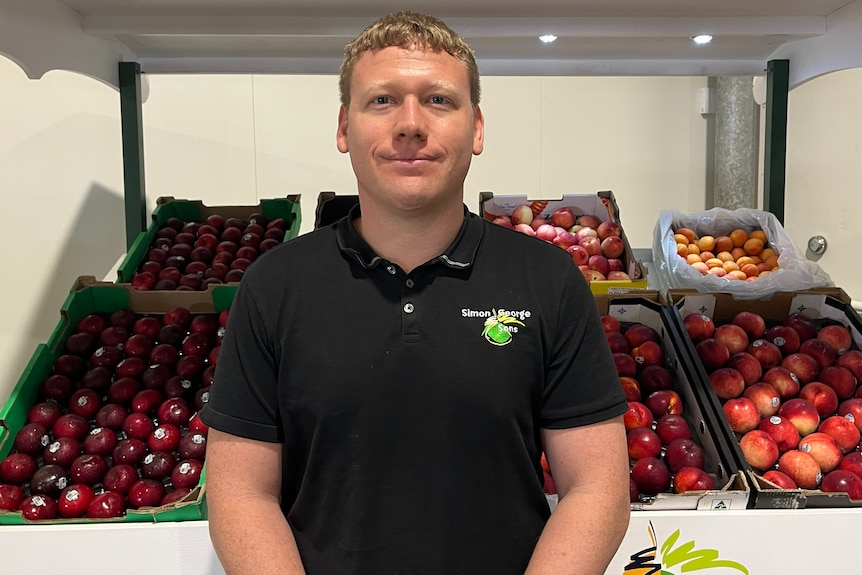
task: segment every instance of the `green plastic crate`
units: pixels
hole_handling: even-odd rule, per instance
[[[172,197],[159,197],[152,215],[152,221],[146,231],[139,233],[118,269],[117,283],[129,283],[155,240],[157,232],[172,216],[187,222],[201,222],[211,215],[217,214],[226,217],[236,217],[244,219],[255,213],[261,213],[269,220],[283,218],[287,224],[283,241],[287,241],[299,235],[301,220],[300,198],[298,194],[282,198],[261,200],[259,204],[250,206],[227,205],[223,206],[208,206],[199,200],[179,200]]]
[[[177,306],[187,306],[193,314],[216,313],[229,309],[238,285],[215,285],[205,292],[140,292],[129,286],[96,281],[93,277],[83,276],[76,281],[60,310],[60,320],[46,343],[39,344],[30,359],[9,398],[0,411],[0,460],[11,452],[15,434],[25,424],[28,411],[38,400],[38,387],[52,372],[54,360],[63,353],[65,343],[80,319],[91,313],[107,313],[127,308],[141,314],[161,314]],[[42,521],[37,524],[160,522],[206,519],[205,486],[205,465],[198,486],[182,501],[165,506],[144,510],[128,510],[124,517],[104,520],[82,518]],[[24,520],[20,513],[0,511],[0,525],[20,525],[37,523]]]

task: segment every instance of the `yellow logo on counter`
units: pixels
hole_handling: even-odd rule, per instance
[[[661,547],[661,555],[658,556],[655,531],[651,521],[648,532],[653,544],[635,554],[630,556],[630,562],[626,567],[623,575],[676,575],[676,571],[668,570],[678,565],[682,574],[719,568],[736,570],[745,575],[749,574],[748,569],[738,562],[719,559],[719,554],[717,550],[709,549],[696,550],[694,540],[676,546],[680,536],[679,528],[665,540]]]

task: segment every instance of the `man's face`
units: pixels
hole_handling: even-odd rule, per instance
[[[448,53],[412,48],[388,47],[383,49],[365,52],[356,62],[350,82],[351,98],[348,109],[340,109],[337,136],[338,150],[349,153],[362,200],[373,202],[382,209],[392,209],[407,212],[463,201],[463,184],[473,154],[481,153],[483,146],[483,120],[481,112],[471,106],[468,77],[464,64]]]

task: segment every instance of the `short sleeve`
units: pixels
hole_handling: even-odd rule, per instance
[[[220,431],[245,438],[269,442],[282,442],[283,438],[278,423],[278,406],[277,341],[255,302],[251,285],[244,280],[239,287],[231,307],[208,402],[200,413],[203,422]]]
[[[593,296],[586,281],[577,267],[573,265],[560,303],[557,325],[552,334],[550,343],[552,350],[544,388],[541,416],[543,428],[559,429],[591,424],[612,418],[624,413],[626,409],[625,396],[621,386]]]

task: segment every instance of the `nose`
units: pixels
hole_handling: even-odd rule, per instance
[[[427,134],[424,113],[421,104],[417,98],[411,97],[407,97],[399,108],[395,126],[395,133],[394,135],[396,139],[424,139]]]

